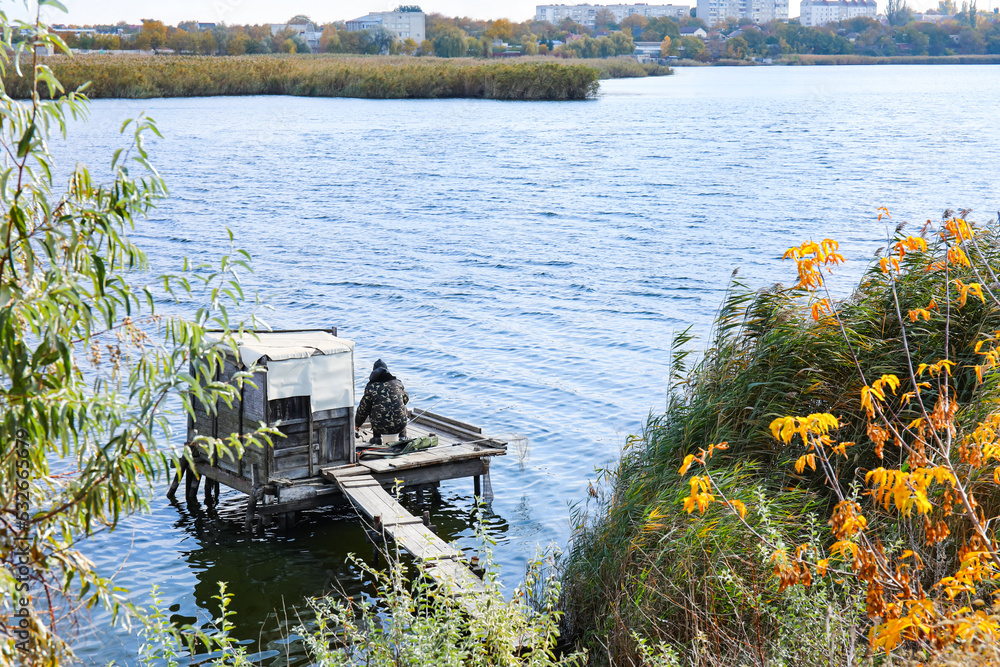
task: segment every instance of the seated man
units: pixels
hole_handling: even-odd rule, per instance
[[[405,406],[409,399],[402,382],[389,372],[385,363],[380,358],[375,363],[363,396],[357,409],[355,419],[356,429],[360,427],[369,417],[373,432],[372,444],[382,444],[382,434],[398,433],[400,440],[406,437],[407,414]]]

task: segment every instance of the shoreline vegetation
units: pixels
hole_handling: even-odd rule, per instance
[[[1000,64],[1000,55],[959,55],[925,56],[904,55],[900,56],[871,56],[851,54],[836,55],[790,54],[783,57],[773,64],[780,65],[898,65],[904,64],[927,65],[967,65]]]
[[[673,67],[622,57],[583,59],[536,56],[501,62],[470,58],[415,58],[404,56],[277,54],[240,56],[193,56],[77,54],[46,57],[45,61],[68,92],[90,82],[85,92],[90,99],[139,99],[169,97],[276,95],[394,99],[468,98],[521,101],[587,100],[597,95],[599,80],[673,75],[674,67],[947,64],[1000,64],[1000,55],[884,56],[790,54],[769,63],[732,59],[710,62],[686,59],[670,63]],[[9,70],[3,78],[4,87],[15,100],[31,97],[28,82]]]
[[[582,100],[596,96],[599,79],[670,75],[673,70],[661,65],[639,63],[629,58],[590,61],[527,59],[517,62],[488,62],[480,60],[369,56],[296,55],[210,56],[80,55],[48,57],[44,60],[68,92],[90,82],[84,93],[91,99],[212,96],[279,95],[389,99],[422,98],[480,98],[498,100]],[[30,98],[30,83],[9,69],[3,80],[6,91],[16,99]]]
[[[834,241],[808,242],[785,253],[798,264],[799,285],[754,291],[734,281],[717,314],[710,345],[694,367],[685,364],[691,338],[686,332],[673,339],[667,411],[650,417],[643,433],[629,438],[620,462],[602,472],[587,504],[576,507],[571,551],[562,564],[563,609],[570,634],[601,664],[730,666],[747,664],[808,666],[897,664],[965,667],[998,663],[1000,548],[982,526],[1000,515],[1000,470],[991,459],[1000,458],[1000,235],[996,218],[977,226],[946,210],[941,222],[910,228],[900,223],[892,242],[877,254],[850,297],[834,304],[819,272],[844,261]],[[983,571],[969,562],[970,544],[981,550]],[[932,470],[944,481],[912,482]],[[655,663],[648,654],[656,646],[668,658]],[[892,497],[884,483],[901,480]],[[953,498],[973,498],[965,507]]]
[[[936,56],[868,56],[851,54],[833,55],[803,54],[787,54],[768,63],[745,59],[723,59],[712,61],[702,61],[690,59],[681,59],[670,63],[670,68],[699,67],[779,67],[783,66],[888,65],[981,65],[1000,64],[1000,55],[958,55]]]

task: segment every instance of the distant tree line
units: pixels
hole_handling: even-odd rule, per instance
[[[913,55],[1000,54],[1000,15],[977,10],[975,2],[956,7],[954,0],[940,0],[937,12],[947,18],[937,23],[915,21],[906,0],[890,0],[885,23],[862,16],[820,27],[803,26],[796,20],[755,25],[746,19],[730,19],[710,27],[699,18],[648,18],[633,14],[619,23],[608,9],[598,11],[593,29],[566,18],[557,24],[531,20],[519,23],[506,19],[482,20],[431,13],[426,16],[426,39],[419,42],[411,38],[400,40],[394,32],[380,26],[364,31],[347,31],[344,21],[317,26],[308,16],[296,15],[275,32],[270,25],[201,25],[191,20],[170,27],[157,20],[144,20],[141,26],[97,26],[99,34],[61,33],[71,48],[169,51],[186,54],[229,55],[280,53],[319,53],[434,55],[441,57],[493,57],[501,54],[546,55],[582,58],[602,58],[634,53],[637,41],[661,43],[661,55],[707,60],[776,57],[787,54],[852,55]],[[680,35],[683,27],[700,27],[708,31],[708,39]],[[403,5],[396,11],[421,11],[418,5]],[[304,39],[303,27],[320,39]]]
[[[731,23],[721,26],[720,35],[729,35],[728,39],[708,40],[703,58],[722,58],[771,57],[790,54],[893,56],[897,55],[934,56],[949,55],[1000,54],[1000,22],[977,21],[974,26],[955,19],[935,23],[914,21],[911,16],[909,20],[898,25],[884,24],[874,19],[859,17],[818,27],[800,26],[797,21],[768,23],[761,26],[741,26]]]
[[[441,57],[492,57],[504,52],[528,55],[551,54],[568,57],[594,58],[630,54],[635,50],[634,42],[641,39],[661,40],[665,34],[679,36],[679,28],[690,23],[704,25],[699,19],[655,19],[648,22],[631,17],[619,25],[607,11],[609,18],[596,30],[567,19],[556,25],[543,21],[513,22],[507,19],[485,20],[445,16],[436,12],[426,15],[426,38],[419,43],[411,38],[401,40],[391,31],[381,27],[360,31],[347,31],[345,21],[317,25],[306,16],[298,15],[287,21],[284,29],[274,32],[271,25],[217,25],[201,28],[196,21],[186,21],[171,27],[157,20],[145,19],[140,26],[130,26],[123,22],[113,26],[96,26],[98,34],[78,34],[67,31],[60,34],[71,48],[93,50],[115,50],[170,51],[184,54],[233,55],[277,53],[319,53],[435,55]],[[309,32],[322,34],[317,43],[309,44],[297,26],[308,26]],[[421,11],[418,5],[397,6],[396,11]]]

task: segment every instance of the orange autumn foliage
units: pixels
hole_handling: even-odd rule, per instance
[[[800,449],[794,465],[796,476],[817,474],[837,499],[829,522],[831,543],[822,554],[806,543],[791,550],[774,545],[769,565],[781,591],[794,585],[811,586],[817,577],[852,577],[864,587],[872,650],[890,653],[906,645],[934,653],[973,640],[1000,642],[1000,546],[992,529],[1000,509],[984,502],[1000,489],[1000,409],[995,399],[975,406],[959,404],[958,370],[946,344],[938,359],[913,359],[906,344],[907,326],[943,317],[950,326],[970,303],[1000,310],[1000,302],[970,258],[974,253],[977,229],[962,217],[950,217],[937,230],[925,225],[924,234],[937,231],[942,259],[931,258],[925,237],[908,236],[891,245],[878,263],[895,304],[896,317],[906,351],[907,366],[869,378],[854,352],[824,280],[823,270],[843,262],[836,241],[808,242],[789,249],[784,256],[796,262],[801,293],[814,320],[825,318],[839,325],[855,362],[860,386],[853,399],[864,418],[870,444],[880,460],[887,445],[891,446],[893,462],[864,471],[862,485],[852,487],[847,449],[856,443],[838,441],[837,434],[843,424],[835,413],[820,411],[805,416],[781,415],[770,423],[771,436],[780,446]],[[956,567],[940,578],[913,549],[888,548],[872,526],[912,520],[922,529],[926,546],[940,545],[958,534]],[[943,273],[939,287],[927,307],[902,311],[895,282],[911,265],[912,255],[927,255],[924,269]],[[688,456],[680,472],[684,475],[695,462],[702,468],[690,481],[690,495],[684,499],[684,510],[704,513],[712,502],[734,507],[713,481],[709,458],[703,449],[700,456]],[[970,367],[981,385],[1000,367],[1000,330],[980,334],[974,352],[982,361]],[[977,282],[965,282],[955,275],[974,272]],[[905,411],[916,412],[916,417],[902,418]],[[993,277],[992,266],[981,268]],[[744,520],[746,507],[737,513]]]

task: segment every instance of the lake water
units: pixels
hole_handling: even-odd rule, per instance
[[[670,335],[692,325],[703,341],[734,268],[752,289],[793,279],[794,267],[780,260],[783,250],[806,239],[836,238],[850,261],[832,284],[843,294],[888,233],[874,210],[886,205],[896,221],[936,219],[945,207],[972,207],[974,220],[995,216],[1000,166],[995,114],[1000,107],[1000,66],[889,66],[884,67],[684,68],[671,78],[605,81],[596,101],[563,103],[519,103],[463,100],[399,101],[266,97],[94,102],[91,123],[73,130],[65,162],[110,156],[121,121],[144,110],[157,120],[165,139],[152,142],[152,153],[173,194],[135,235],[159,270],[177,269],[182,256],[213,262],[228,249],[227,226],[252,255],[256,272],[248,281],[274,309],[264,316],[275,328],[336,327],[357,343],[358,391],[373,360],[381,357],[404,381],[416,405],[483,426],[489,433],[524,435],[528,444],[493,462],[487,524],[509,587],[539,546],[565,546],[570,533],[568,504],[583,501],[595,468],[617,458],[626,436],[639,430],[648,414],[663,408]],[[351,511],[313,511],[289,534],[243,534],[241,496],[224,493],[218,512],[202,513],[169,503],[156,488],[150,515],[129,518],[114,535],[99,534],[86,550],[142,603],[153,582],[179,619],[205,618],[220,579],[235,593],[239,633],[273,665],[305,662],[300,644],[285,637],[304,598],[337,589],[356,592],[364,587],[346,554],[371,552]],[[444,537],[473,548],[471,479],[443,483],[440,498],[425,500]],[[128,662],[137,641],[97,612],[81,628],[76,650],[84,663]]]

